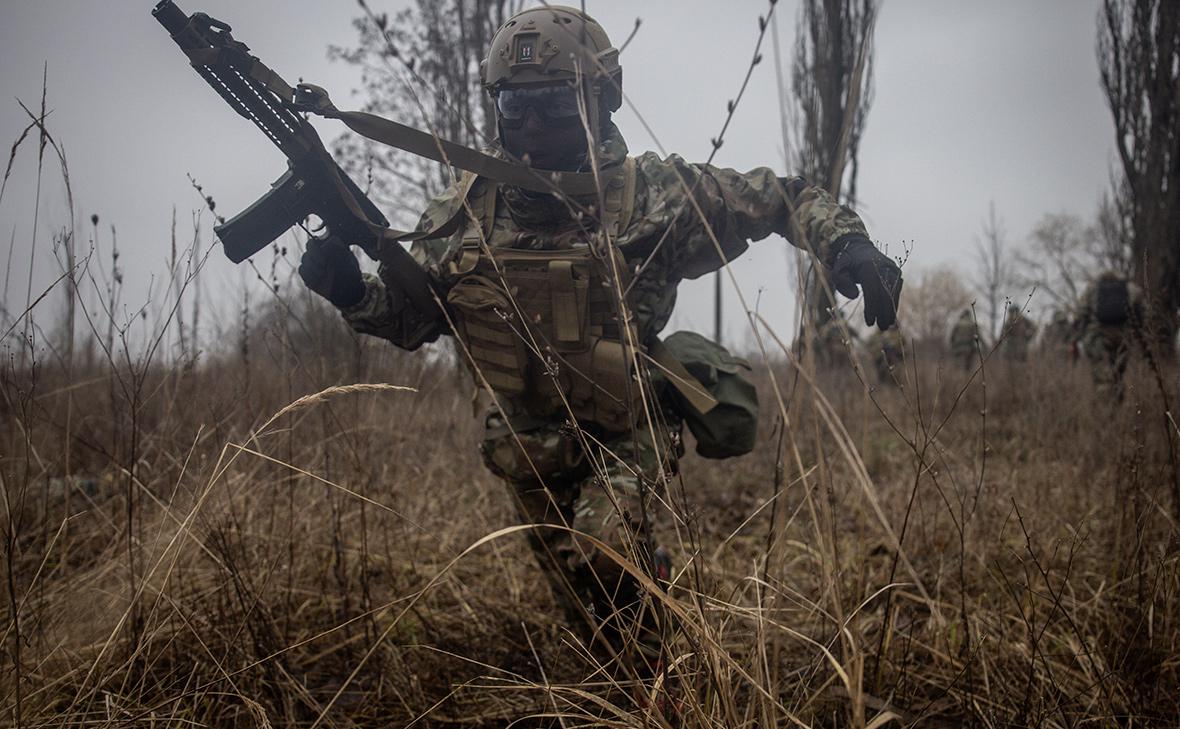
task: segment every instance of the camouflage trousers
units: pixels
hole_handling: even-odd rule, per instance
[[[498,411],[488,415],[481,450],[487,467],[504,480],[522,523],[542,525],[528,533],[530,545],[557,598],[573,625],[590,627],[616,651],[638,650],[646,663],[653,666],[660,644],[658,621],[638,582],[586,535],[602,543],[650,575],[666,568],[666,554],[654,544],[650,534],[658,512],[664,509],[665,482],[676,472],[678,458],[682,453],[677,420],[666,428],[640,428],[634,433],[607,435],[590,428],[579,433],[560,422],[538,422],[509,413],[512,429]]]
[[[966,371],[973,371],[978,364],[977,352],[973,343],[969,346],[956,344],[952,346],[952,358],[958,365],[962,369]]]
[[[1082,341],[1085,354],[1091,366],[1093,381],[1098,391],[1110,394],[1120,394],[1122,379],[1128,363],[1130,352],[1130,332],[1121,327],[1105,325],[1092,327],[1084,333]]]
[[[900,386],[905,376],[904,367],[904,356],[899,350],[881,349],[874,354],[873,362],[878,384]]]
[[[1010,334],[1001,345],[1001,351],[1005,359],[1014,362],[1024,362],[1028,360],[1030,345],[1030,340],[1014,337]]]

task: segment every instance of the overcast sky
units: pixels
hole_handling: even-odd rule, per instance
[[[1068,212],[1090,217],[1109,179],[1114,131],[1098,83],[1094,46],[1097,0],[885,0],[876,32],[875,94],[861,151],[860,210],[874,238],[893,252],[912,247],[908,271],[948,262],[966,269],[990,201],[994,203],[1014,246],[1023,245],[1033,224],[1045,213]],[[65,147],[73,187],[78,237],[88,244],[91,213],[100,215],[100,245],[109,249],[109,224],[117,226],[129,306],[142,305],[153,281],[156,302],[168,252],[172,209],[178,209],[183,240],[200,202],[185,176],[192,173],[218,201],[221,214],[233,214],[261,195],[285,168],[282,158],[254,127],[231,112],[194,72],[149,12],[153,2],[126,0],[6,0],[0,27],[0,143],[7,149],[29,121],[15,99],[33,108],[40,102],[42,68],[48,68],[48,128]],[[692,160],[705,160],[751,57],[764,0],[587,0],[587,9],[620,45],[639,16],[643,26],[622,57],[625,91],[653,128],[663,148]],[[292,83],[300,77],[328,88],[341,108],[359,83],[357,69],[326,60],[326,46],[352,42],[353,0],[250,0],[184,0],[185,12],[203,11],[227,21],[256,54]],[[715,163],[742,169],[766,164],[785,174],[770,40]],[[21,148],[0,207],[0,240],[9,311],[23,310],[32,245],[36,170],[35,145]],[[773,237],[756,245],[733,267],[743,289],[777,328],[789,333],[794,285],[785,242]],[[63,187],[54,161],[43,177],[34,263],[34,297],[60,273],[51,251],[51,234],[70,223]],[[704,280],[683,284],[674,327],[711,329],[711,283]],[[216,253],[208,263],[205,293],[225,303],[233,289],[253,277]],[[628,111],[616,117],[633,153],[659,148]],[[783,0],[776,9],[783,53],[793,49],[797,4]],[[732,306],[726,318],[731,340],[743,341],[744,316]],[[344,129],[335,122],[319,121],[322,137],[333,138]],[[408,3],[370,1],[392,11]],[[39,320],[53,320],[48,308]]]

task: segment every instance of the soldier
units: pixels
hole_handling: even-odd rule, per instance
[[[1053,312],[1050,322],[1043,331],[1041,345],[1043,351],[1052,360],[1074,363],[1078,357],[1077,337],[1074,325],[1066,311],[1058,309]]]
[[[610,115],[621,106],[621,66],[605,31],[593,19],[572,8],[549,6],[520,11],[495,33],[481,71],[483,85],[493,99],[499,136],[491,152],[542,170],[598,173],[603,183],[599,193],[582,197],[540,194],[466,174],[427,206],[418,228],[435,232],[411,248],[445,306],[445,313],[416,310],[383,266],[376,275],[362,274],[349,248],[310,240],[299,269],[306,285],[336,305],[352,328],[412,350],[443,335],[455,336],[480,388],[492,398],[481,449],[487,466],[505,482],[523,523],[544,525],[530,532],[530,544],[569,616],[594,626],[613,648],[637,646],[646,659],[659,649],[638,582],[598,546],[603,543],[649,571],[666,576],[668,565],[650,532],[657,492],[678,466],[680,415],[668,406],[670,390],[649,391],[649,361],[662,361],[661,372],[677,365],[661,358],[658,335],[671,317],[679,281],[713,272],[757,241],[777,232],[799,247],[810,244],[840,292],[852,298],[863,292],[865,323],[886,328],[893,322],[902,280],[898,266],[874,247],[860,218],[822,189],[796,177],[782,178],[764,166],[745,173],[648,153],[632,158]]]
[[[904,361],[904,341],[897,323],[885,331],[874,331],[866,342],[866,348],[872,360],[876,373],[878,384],[893,384],[900,385],[902,373],[895,370]]]
[[[1104,394],[1114,394],[1121,399],[1123,378],[1132,345],[1141,335],[1144,311],[1142,291],[1124,276],[1112,271],[1104,271],[1083,292],[1074,331],[1079,334],[1086,357],[1091,364],[1093,381],[1098,391]]]
[[[1036,326],[1033,321],[1023,314],[1019,306],[1012,304],[1008,308],[1003,328],[1003,337],[1002,350],[1006,359],[1015,362],[1023,362],[1027,360],[1031,343],[1036,333]]]
[[[849,351],[855,349],[859,339],[857,333],[847,324],[843,311],[835,307],[829,319],[820,325],[816,333],[814,346],[816,365],[821,371],[837,369],[849,363]]]
[[[971,309],[965,309],[957,320],[951,331],[950,338],[950,346],[953,360],[959,364],[964,370],[971,370],[977,360],[978,327]]]

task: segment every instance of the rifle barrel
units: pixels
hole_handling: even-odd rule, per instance
[[[179,34],[184,29],[188,22],[188,16],[171,0],[160,0],[152,10],[152,14],[165,28],[170,34],[175,35]]]
[[[245,45],[233,39],[228,26],[201,13],[189,17],[171,0],[161,0],[151,12],[184,52],[219,50],[218,61],[214,63],[194,63],[193,67],[220,96],[239,114],[252,122],[291,160],[300,159],[312,148],[304,138],[306,121],[283,105],[289,99],[281,99],[263,84],[247,75],[258,59],[249,53]]]

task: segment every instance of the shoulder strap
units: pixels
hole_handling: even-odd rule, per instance
[[[608,183],[604,195],[604,211],[603,222],[612,235],[618,235],[625,231],[631,222],[635,207],[636,169],[636,160],[628,155],[624,160],[621,166],[621,174],[613,176]]]
[[[404,231],[390,228],[384,229],[384,238],[394,241],[409,242],[447,237],[457,231],[466,214],[464,206],[459,202],[449,216],[430,227],[422,230]],[[459,200],[466,198],[479,177],[472,173],[464,173],[460,179]]]
[[[649,360],[661,370],[675,389],[701,414],[706,414],[719,404],[706,387],[695,377],[684,366],[658,337],[654,337],[649,350]]]
[[[463,230],[461,243],[450,264],[451,274],[467,274],[476,267],[483,247],[482,243],[491,235],[494,226],[496,207],[499,191],[497,183],[485,178],[475,178],[465,190],[466,207],[460,203],[459,210],[460,216],[455,219],[455,230]],[[471,213],[475,218],[475,226],[467,212],[467,205],[471,208]]]

